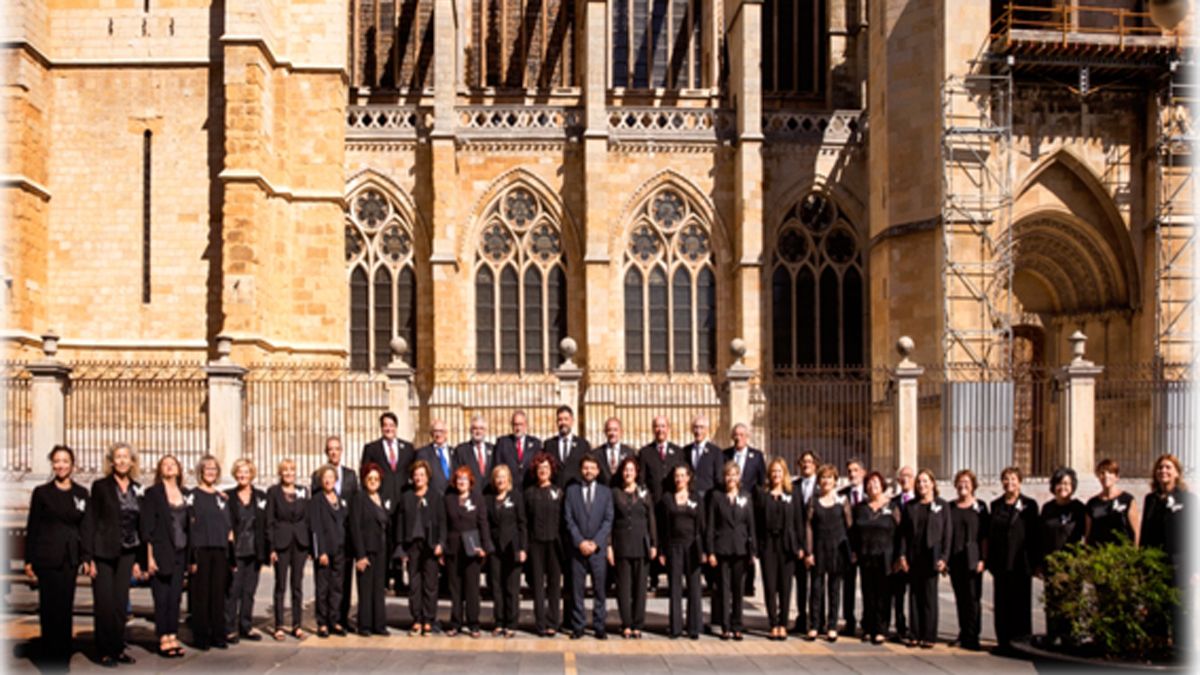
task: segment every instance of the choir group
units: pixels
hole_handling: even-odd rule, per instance
[[[623,638],[637,639],[645,628],[646,597],[665,577],[670,599],[667,635],[697,639],[704,629],[702,586],[711,590],[710,630],[722,639],[744,639],[744,600],[759,569],[772,640],[787,640],[793,585],[798,609],[791,631],[809,639],[857,636],[856,597],[861,597],[861,639],[878,644],[889,634],[911,646],[931,647],[937,635],[939,579],[948,575],[956,600],[960,646],[979,650],[982,573],[993,574],[995,630],[1000,649],[1031,632],[1031,583],[1046,556],[1072,542],[1104,543],[1124,537],[1137,544],[1162,548],[1176,567],[1182,564],[1188,494],[1177,458],[1166,454],[1154,462],[1152,489],[1141,508],[1119,485],[1119,466],[1107,459],[1095,468],[1102,490],[1085,504],[1075,498],[1077,475],[1062,468],[1050,480],[1053,498],[1042,506],[1021,492],[1021,472],[1012,466],[1001,473],[1003,494],[988,505],[975,497],[977,478],[969,469],[956,474],[951,499],[940,497],[933,472],[902,467],[889,490],[888,480],[856,459],[845,463],[846,483],[839,487],[839,470],[805,451],[791,474],[787,462],[750,447],[747,426],[734,427],[731,447],[723,450],[709,440],[707,419],[696,417],[688,445],[672,444],[667,419],[655,418],[652,442],[637,450],[622,443],[620,420],[606,421],[603,442],[595,447],[573,433],[573,412],[564,406],[557,411],[558,434],[543,440],[527,435],[525,413],[512,414],[512,433],[489,444],[484,420],[471,421],[471,440],[451,448],[444,423],[431,423],[431,443],[419,449],[397,437],[397,419],[389,412],[380,417],[381,438],[364,446],[358,474],[343,465],[340,439],[326,440],[326,463],[303,485],[292,459],[278,463],[278,481],[264,492],[255,486],[256,466],[243,458],[230,468],[235,486],[220,491],[221,466],[208,455],[195,468],[195,487],[186,489],[182,464],[170,454],[159,459],[150,487],[139,483],[135,448],[117,443],[106,456],[105,476],[86,488],[73,482],[74,452],[60,445],[50,453],[54,477],[34,491],[29,511],[25,572],[39,587],[42,643],[52,655],[69,658],[77,572],[92,577],[97,657],[104,666],[133,662],[123,640],[131,579],[150,583],[160,656],[183,656],[178,630],[186,577],[193,649],[205,650],[263,637],[251,623],[261,567],[274,566],[273,639],[301,638],[302,580],[307,563],[314,563],[316,635],[345,635],[350,626],[350,590],[358,582],[356,628],[361,635],[388,635],[385,593],[408,589],[412,637],[434,632],[480,637],[480,576],[486,575],[493,602],[492,635],[512,638],[518,626],[522,572],[531,593],[535,635],[585,635],[587,579],[593,593],[592,635],[606,639],[606,599],[615,592]],[[450,598],[449,622],[438,622],[439,590]]]

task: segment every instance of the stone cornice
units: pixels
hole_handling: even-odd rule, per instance
[[[338,74],[345,84],[349,84],[349,74],[344,64],[326,64],[297,62],[277,54],[269,40],[262,36],[252,35],[225,34],[220,39],[220,43],[228,45],[246,45],[257,46],[268,59],[273,67],[283,68],[291,72],[326,74]]]
[[[326,191],[295,189],[287,186],[275,185],[260,172],[252,169],[225,169],[218,176],[220,180],[227,183],[244,182],[255,183],[270,195],[292,201],[323,202],[333,203],[342,208],[347,208],[345,195],[338,191]]]
[[[10,49],[20,49],[25,51],[46,68],[107,68],[128,67],[151,68],[207,68],[210,62],[207,57],[177,57],[173,58],[155,57],[95,58],[54,59],[27,40],[18,39],[3,42],[2,47]]]
[[[52,195],[48,187],[21,174],[4,174],[0,176],[0,185],[7,188],[17,188],[31,193],[37,196],[44,201],[49,201]]]

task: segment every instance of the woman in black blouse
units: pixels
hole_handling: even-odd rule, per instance
[[[1083,541],[1086,526],[1087,510],[1084,504],[1074,497],[1077,485],[1077,475],[1073,469],[1064,467],[1056,470],[1049,481],[1054,498],[1043,505],[1040,514],[1039,551],[1039,561],[1035,572],[1040,579],[1044,574],[1046,557],[1063,549],[1068,545]],[[1046,602],[1046,636],[1051,642],[1069,637],[1070,623],[1053,619],[1050,610],[1051,598]]]
[[[226,635],[228,642],[237,643],[241,637],[251,641],[261,641],[262,635],[252,627],[254,597],[257,589],[261,567],[269,561],[266,531],[266,496],[264,492],[254,487],[253,482],[256,476],[256,468],[250,460],[242,458],[235,461],[231,473],[237,485],[225,491],[229,500],[231,521],[234,528],[234,539],[231,549],[231,562],[233,573],[226,600]]]
[[[358,590],[358,607],[357,628],[360,635],[388,635],[385,601],[387,572],[391,557],[387,548],[388,534],[394,505],[379,493],[382,482],[382,468],[370,461],[361,470],[361,480],[362,490],[355,491],[350,507],[349,519],[352,549],[357,557],[354,564]]]
[[[1163,454],[1155,461],[1150,493],[1146,494],[1141,525],[1141,546],[1157,548],[1165,553],[1171,566],[1175,586],[1183,591],[1181,581],[1191,578],[1185,557],[1188,546],[1191,495],[1182,477],[1182,464],[1175,455]],[[1172,619],[1172,633],[1175,643],[1179,644],[1182,627],[1182,607],[1187,607],[1189,599],[1185,594],[1175,606]],[[1161,634],[1162,628],[1154,626],[1155,633]]]
[[[343,569],[346,562],[346,525],[349,508],[344,499],[336,493],[337,469],[327,463],[316,472],[322,492],[313,496],[309,503],[309,525],[311,533],[316,596],[315,603],[315,613],[318,637],[325,638],[331,633],[341,636],[346,634],[345,628],[338,623],[343,587]]]
[[[755,536],[762,573],[766,606],[771,640],[786,640],[791,588],[796,562],[803,559],[803,532],[797,518],[800,495],[794,491],[785,460],[777,458],[772,460],[767,469],[767,484],[759,488],[756,498]]]
[[[274,568],[274,625],[273,636],[277,641],[284,639],[284,602],[286,593],[290,583],[292,610],[292,622],[289,633],[298,639],[304,636],[301,626],[302,606],[302,585],[305,563],[308,557],[311,540],[308,524],[308,492],[306,488],[296,484],[296,466],[294,460],[286,459],[280,462],[277,471],[280,482],[268,489],[266,510],[268,546],[270,550],[270,560]]]
[[[135,479],[138,469],[136,454],[128,444],[118,443],[107,452],[105,466],[105,477],[93,482],[90,501],[82,525],[82,553],[84,559],[90,561],[88,573],[93,579],[93,589],[96,644],[100,665],[113,668],[117,663],[134,663],[134,658],[125,652],[124,633],[131,577],[143,577],[140,562],[145,550],[140,534],[140,496],[143,490]]]
[[[950,507],[952,535],[949,562],[949,572],[954,593],[959,627],[957,642],[963,649],[974,650],[980,649],[982,574],[987,553],[988,511],[985,503],[975,497],[977,478],[971,470],[961,470],[955,477],[954,483],[958,498]]]
[[[479,638],[480,584],[481,565],[490,551],[491,544],[486,507],[482,497],[475,489],[474,475],[469,466],[460,466],[452,475],[452,487],[444,498],[447,527],[446,563],[451,599],[451,615],[447,635],[453,637],[464,629],[473,638]]]
[[[986,568],[993,576],[994,600],[994,627],[1000,652],[1009,652],[1013,640],[1031,635],[1032,630],[1031,581],[1036,555],[1038,524],[1038,506],[1033,499],[1021,494],[1021,471],[1014,466],[1004,469],[1001,475],[1003,495],[991,502],[987,541]]]
[[[395,538],[399,545],[397,553],[407,566],[410,591],[410,613],[413,619],[410,635],[430,635],[436,619],[439,565],[443,562],[445,535],[445,523],[444,502],[441,496],[435,496],[430,487],[431,467],[425,460],[417,460],[409,466],[409,478],[412,488],[401,493],[399,511],[396,520],[397,532]]]
[[[607,550],[609,565],[616,567],[617,585],[617,597],[624,638],[639,638],[644,627],[647,586],[648,561],[657,558],[657,537],[654,508],[649,491],[638,484],[639,466],[637,457],[629,456],[620,462],[613,481],[620,480],[620,486],[613,489],[614,517],[610,543]]]
[[[706,557],[704,551],[705,511],[701,496],[691,489],[692,470],[689,464],[677,464],[672,473],[674,490],[663,495],[659,503],[657,522],[659,529],[659,563],[667,570],[670,591],[669,636],[673,639],[680,637],[685,627],[682,602],[683,587],[686,583],[688,595],[686,627],[689,637],[694,640],[699,639],[702,622],[700,575],[702,562]]]
[[[838,640],[837,626],[838,608],[841,602],[841,576],[849,562],[849,548],[848,531],[852,524],[851,506],[847,498],[836,493],[838,474],[833,465],[823,465],[817,471],[817,493],[809,504],[806,520],[806,565],[809,570],[809,603],[807,639],[814,640],[820,632],[831,642]]]
[[[533,593],[533,608],[536,634],[545,637],[555,636],[560,619],[562,577],[561,518],[563,493],[554,483],[553,457],[546,453],[540,453],[533,458],[530,471],[536,480],[536,484],[525,487],[524,499],[528,533],[528,583]]]
[[[1140,524],[1137,504],[1133,496],[1118,486],[1120,471],[1119,465],[1114,460],[1104,459],[1097,465],[1096,475],[1102,490],[1086,502],[1087,514],[1085,529],[1085,541],[1092,546],[1099,546],[1109,543],[1116,543],[1122,535],[1133,545],[1138,545]]]
[[[66,445],[56,445],[49,454],[53,475],[52,481],[36,487],[32,494],[26,529],[25,574],[38,588],[40,632],[39,653],[49,661],[68,662],[72,653],[72,617],[77,575],[82,561],[80,529],[88,506],[89,497],[87,489],[75,483],[71,478],[74,468],[74,452]]]
[[[494,635],[513,638],[518,624],[520,595],[520,572],[527,555],[527,533],[523,499],[512,494],[512,475],[508,465],[501,463],[494,467],[491,476],[491,488],[494,493],[486,498],[491,546],[494,553],[489,559],[490,575],[493,595]]]
[[[896,533],[901,517],[899,509],[893,507],[888,496],[884,491],[885,479],[878,471],[871,471],[864,480],[865,500],[852,508],[853,525],[851,531],[851,543],[852,555],[860,570],[863,608],[863,640],[881,644],[885,641],[890,620],[891,600],[890,582]]]
[[[915,498],[905,506],[900,527],[898,563],[901,569],[909,573],[912,613],[910,618],[914,640],[921,648],[931,648],[937,634],[939,604],[937,590],[939,576],[946,572],[951,543],[950,515],[947,502],[938,496],[935,477],[929,469],[923,469],[918,473],[915,485]]]
[[[159,654],[166,657],[181,657],[184,653],[177,636],[182,595],[182,583],[187,567],[189,519],[187,500],[188,493],[182,486],[182,466],[173,455],[165,455],[159,460],[155,474],[155,484],[146,490],[143,500],[141,521],[142,535],[147,547],[147,570],[150,575],[155,609],[155,630],[159,640]]]
[[[736,462],[730,459],[723,468],[724,492],[710,494],[706,523],[706,536],[709,565],[718,569],[718,591],[721,597],[719,617],[714,617],[714,624],[719,622],[722,628],[721,639],[742,640],[744,631],[743,610],[746,573],[753,563],[753,556],[757,550],[752,496],[741,489],[741,472]]]
[[[225,601],[229,571],[229,545],[233,540],[233,525],[227,495],[215,488],[221,472],[216,457],[209,455],[201,459],[197,467],[197,488],[190,493],[190,546],[192,563],[189,587],[189,606],[195,646],[206,651],[209,647],[226,648],[227,642],[224,626],[225,618]]]

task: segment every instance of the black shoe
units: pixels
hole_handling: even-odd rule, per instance
[[[99,665],[106,668],[116,668],[118,664],[115,658],[110,656],[104,656],[99,659]]]
[[[226,637],[227,644],[238,644],[239,640],[239,636],[236,634],[231,634]]]
[[[254,632],[246,632],[241,634],[241,638],[249,641],[256,642],[263,640],[262,634]]]
[[[123,664],[133,664],[137,662],[132,656],[125,652],[123,652],[116,657],[116,661]]]
[[[383,636],[390,636],[390,632],[387,628],[379,630],[373,632],[374,635]]]
[[[697,633],[693,633],[688,636],[692,640],[699,640],[701,636]]]
[[[578,640],[583,638],[584,634],[583,630],[572,631],[570,638],[573,640]]]
[[[357,631],[358,635],[362,636],[363,637],[368,637],[372,635],[372,632],[366,629],[361,629]]]
[[[604,631],[596,631],[594,634],[595,639],[600,640],[607,640],[607,633]]]
[[[346,630],[340,626],[336,626],[332,629],[331,633],[336,636],[343,637],[347,635]]]
[[[223,650],[228,648],[228,642],[217,642],[212,645],[214,648]]]

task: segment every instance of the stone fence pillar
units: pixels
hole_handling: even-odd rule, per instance
[[[753,416],[750,400],[750,382],[755,370],[744,363],[744,359],[747,349],[745,341],[739,337],[730,341],[730,349],[735,360],[725,374],[727,386],[724,415],[724,428],[720,430],[713,429],[713,436],[717,437],[718,432],[725,433],[724,438],[731,438],[734,426],[740,423],[750,428],[751,438],[754,439]],[[764,439],[758,439],[758,443],[762,443]]]
[[[26,367],[31,374],[31,398],[32,428],[30,468],[35,477],[48,477],[52,471],[49,456],[50,450],[56,445],[65,443],[65,398],[70,380],[71,367],[57,359],[59,336],[51,332],[42,336],[44,358]]]
[[[1065,465],[1075,469],[1079,475],[1090,476],[1095,468],[1095,381],[1104,368],[1084,358],[1087,338],[1082,332],[1077,331],[1069,337],[1073,350],[1073,358],[1071,362],[1057,371],[1056,376],[1063,392],[1060,405],[1059,444]]]
[[[407,341],[401,337],[391,339],[390,344],[392,359],[384,371],[387,378],[388,409],[398,417],[397,437],[412,442],[417,425],[413,415],[410,399],[414,374],[412,367],[405,361],[404,356],[408,350]]]
[[[224,471],[228,471],[234,461],[244,456],[244,380],[247,370],[231,361],[232,338],[218,335],[216,350],[219,357],[205,366],[208,386],[208,452],[217,458]]]
[[[580,385],[583,375],[583,370],[573,361],[573,357],[577,352],[577,345],[574,339],[565,336],[560,343],[560,349],[564,357],[564,361],[555,371],[557,382],[558,405],[568,405],[572,410],[576,419],[576,434],[581,427],[580,423],[583,417],[581,409]]]
[[[894,456],[898,466],[890,468],[896,469],[906,466],[917,468],[919,447],[918,420],[919,399],[918,394],[918,381],[925,371],[909,358],[915,346],[913,340],[907,336],[903,336],[897,340],[896,348],[902,359],[892,372],[892,380],[895,386],[896,395],[893,424],[894,438]]]

